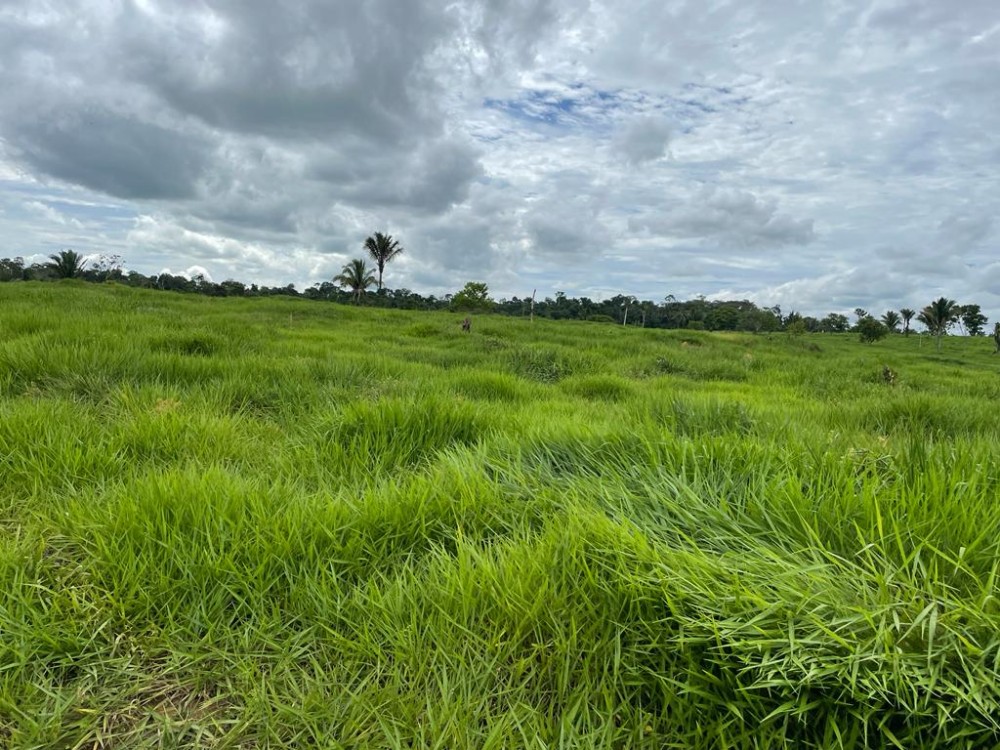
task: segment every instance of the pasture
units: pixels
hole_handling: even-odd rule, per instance
[[[463,335],[460,314],[400,312],[289,299],[216,299],[103,285],[15,283],[0,288],[0,746],[14,748],[708,748],[994,747],[1000,745],[1000,468],[997,461],[1000,364],[989,339],[946,338],[942,346],[897,334],[870,346],[851,335],[723,334],[479,316]]]

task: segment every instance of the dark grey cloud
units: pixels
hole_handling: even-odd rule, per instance
[[[194,179],[207,169],[224,181],[231,166],[224,159],[209,165],[206,144],[210,139],[225,141],[232,148],[261,137],[304,152],[317,146],[351,149],[353,139],[371,152],[387,153],[387,168],[433,168],[427,183],[460,182],[478,174],[470,148],[424,143],[444,138],[445,115],[439,104],[441,83],[434,74],[435,55],[459,23],[438,3],[399,3],[383,0],[361,3],[302,2],[286,7],[260,2],[163,3],[152,0],[109,5],[101,12],[86,3],[70,4],[37,17],[29,13],[10,14],[2,21],[2,38],[31,37],[32,43],[11,46],[4,55],[5,78],[21,92],[23,111],[6,113],[0,132],[32,170],[118,196],[136,199],[190,197]],[[462,185],[455,185],[436,201],[418,178],[409,193],[396,193],[396,203],[418,198],[417,207],[445,205],[461,196]],[[415,148],[425,159],[424,164],[400,163]],[[46,107],[31,106],[40,91]]]
[[[197,135],[184,134],[126,115],[114,113],[100,107],[42,112],[15,120],[4,133],[18,155],[31,170],[114,196],[133,200],[190,198],[195,195],[197,182],[204,173],[211,157],[211,144]]]
[[[480,150],[465,140],[443,138],[426,142],[414,149],[383,149],[370,144],[356,143],[354,148],[328,148],[316,153],[306,171],[308,177],[323,182],[330,195],[353,204],[381,207],[404,206],[437,214],[466,199],[470,184],[484,174],[478,159]]]
[[[290,5],[261,2],[208,2],[187,7],[188,12],[177,14],[175,3],[154,3],[155,12],[144,12],[128,4],[118,23],[128,77],[159,95],[172,107],[221,129],[285,139],[300,138],[329,139],[348,132],[381,141],[413,140],[422,131],[439,129],[440,121],[433,106],[436,83],[428,68],[429,58],[454,25],[438,4],[373,0],[363,3],[300,2]],[[182,33],[163,37],[164,18],[175,17]]]

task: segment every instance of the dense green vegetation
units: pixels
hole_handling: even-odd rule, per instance
[[[963,335],[984,336],[988,319],[978,304],[960,304],[943,296],[917,312],[906,308],[887,311],[878,319],[863,308],[856,308],[854,326],[843,313],[831,313],[822,318],[804,316],[794,310],[783,313],[780,306],[764,307],[748,300],[707,300],[703,296],[681,301],[668,294],[662,302],[638,299],[625,293],[595,301],[587,297],[571,298],[559,290],[551,297],[536,301],[534,291],[530,297],[493,300],[487,282],[469,281],[460,291],[440,297],[421,294],[406,288],[389,289],[381,284],[385,266],[404,252],[394,238],[377,232],[363,243],[366,257],[352,259],[329,281],[318,282],[300,293],[292,283],[282,287],[259,286],[229,279],[217,284],[201,275],[190,277],[165,273],[147,276],[135,271],[124,272],[120,256],[100,256],[86,260],[72,249],[49,256],[49,262],[26,265],[23,258],[0,258],[0,282],[43,281],[76,278],[95,283],[111,281],[132,287],[219,297],[258,297],[277,296],[304,297],[315,301],[349,303],[391,309],[490,312],[509,316],[597,322],[615,322],[636,327],[760,333],[783,331],[797,333],[858,333],[863,341],[872,342],[904,325],[903,333],[908,335],[914,314],[931,334],[941,337],[957,326]],[[376,285],[378,292],[368,293]]]
[[[463,314],[380,310],[283,298],[217,299],[68,281],[0,286],[0,747],[151,747],[542,748],[994,747],[1000,744],[1000,525],[997,404],[1000,386],[992,340],[944,337],[940,346],[898,333],[865,345],[854,335],[726,334],[479,316],[470,335],[459,330]]]

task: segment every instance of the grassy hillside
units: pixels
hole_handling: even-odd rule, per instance
[[[997,460],[1000,361],[986,340],[947,339],[941,351],[913,336],[863,345],[853,336],[754,336],[630,329],[601,324],[476,318],[471,335],[461,334],[458,315],[380,311],[286,299],[220,300],[69,283],[0,285],[0,747],[574,748],[989,747],[1000,745],[1000,471]]]

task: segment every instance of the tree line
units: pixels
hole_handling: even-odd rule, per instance
[[[22,258],[0,258],[0,282],[27,280],[43,281],[72,278],[93,282],[113,282],[136,287],[221,297],[228,296],[248,297],[280,295],[397,309],[478,311],[561,320],[581,320],[643,327],[719,331],[814,333],[858,333],[862,341],[873,342],[891,333],[911,334],[914,319],[939,339],[957,325],[965,335],[984,336],[988,320],[977,303],[960,305],[944,296],[918,311],[911,309],[889,310],[878,317],[861,308],[855,308],[853,323],[845,314],[833,312],[821,318],[782,311],[780,306],[764,307],[747,300],[708,300],[701,296],[690,300],[677,300],[672,294],[657,302],[622,294],[598,301],[585,297],[573,298],[560,291],[539,301],[532,297],[492,300],[485,282],[470,282],[456,294],[422,295],[407,288],[391,289],[383,285],[386,266],[405,252],[399,242],[390,235],[377,232],[365,240],[363,248],[368,257],[352,259],[331,280],[318,283],[300,292],[292,284],[282,287],[261,286],[228,279],[218,284],[200,275],[189,277],[165,273],[150,275],[124,270],[120,255],[103,255],[89,261],[72,249],[51,255],[46,263],[26,264]]]

